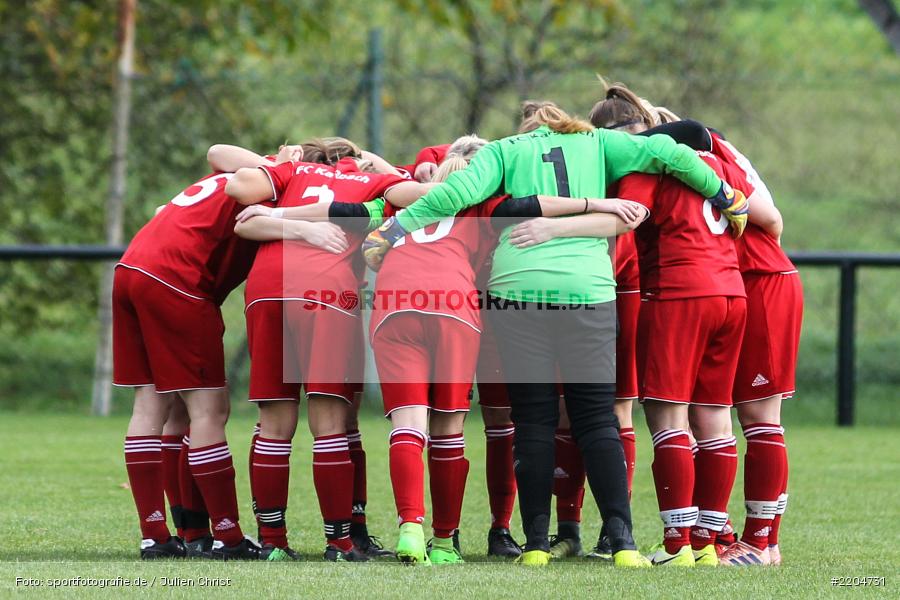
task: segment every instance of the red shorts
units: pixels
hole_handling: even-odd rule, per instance
[[[616,306],[619,328],[616,343],[616,400],[630,400],[637,399],[639,395],[638,384],[636,347],[637,341],[638,319],[641,304],[639,291],[617,292]]]
[[[700,298],[646,301],[642,303],[639,320],[638,356],[643,357],[638,366],[642,401],[650,400],[718,406],[732,406],[732,390],[747,313],[746,298],[716,296]]]
[[[744,335],[734,387],[734,402],[739,403],[757,400],[780,394],[786,398],[792,396],[795,390],[795,374],[800,335],[803,307],[803,293],[799,274],[795,272],[790,274],[746,274],[744,281],[747,294],[747,325]]]
[[[253,302],[246,310],[248,346],[251,359],[249,397],[252,402],[276,400],[299,400],[301,383],[307,395],[316,394],[338,397],[350,403],[362,379],[364,341],[360,319],[324,305],[295,301],[266,301]]]
[[[485,318],[481,337],[476,372],[476,376],[479,399],[479,405],[490,408],[510,408],[505,381],[502,374],[502,367],[495,336]]]
[[[478,352],[480,333],[465,323],[448,317],[409,312],[395,313],[384,321],[373,336],[372,345],[381,386],[385,416],[400,408],[415,406],[427,406],[438,412],[456,412],[469,410]]]
[[[115,269],[112,301],[113,313],[113,326],[114,384],[120,386],[139,386],[154,385],[158,392],[221,388],[226,385],[224,363],[223,335],[224,327],[219,307],[211,301],[192,298],[137,270],[121,266]]]

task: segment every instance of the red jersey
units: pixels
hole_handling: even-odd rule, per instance
[[[410,233],[398,242],[387,255],[377,278],[370,329],[372,335],[390,315],[400,312],[415,312],[445,316],[457,319],[480,331],[482,326],[479,312],[479,297],[476,285],[476,275],[496,244],[498,235],[491,226],[490,217],[496,208],[507,196],[489,199],[429,226]]]
[[[118,265],[141,271],[177,291],[194,298],[212,300],[220,305],[230,292],[245,279],[252,264],[257,247],[257,242],[242,239],[234,233],[235,216],[243,208],[224,192],[224,186],[233,173],[214,173],[194,183],[175,197],[136,234]]]
[[[635,292],[640,290],[640,275],[639,264],[634,232],[627,232],[616,237],[614,262],[616,286],[616,293]]]
[[[349,248],[341,254],[334,254],[301,241],[274,240],[261,244],[247,280],[245,299],[246,305],[263,300],[301,299],[351,312],[357,308],[357,282],[361,280],[364,267],[359,249],[364,234],[347,231]],[[320,164],[298,162],[286,163],[273,167],[266,166],[260,167],[270,179],[277,207],[305,206],[325,199],[350,203],[362,203],[376,198],[404,179],[395,175],[360,172],[352,158],[345,158],[332,167]]]
[[[796,271],[796,268],[782,249],[777,240],[756,225],[749,222],[743,235],[736,243],[741,273],[782,273]],[[750,161],[717,132],[710,132],[713,143],[713,153],[725,163],[741,173],[741,177],[734,181],[728,180],[731,185],[741,190],[750,200],[752,209],[754,196],[774,204],[771,194]]]
[[[450,147],[450,143],[436,146],[426,147],[420,150],[416,156],[415,161],[412,165],[397,167],[408,172],[412,177],[417,167],[422,163],[429,162],[439,165],[444,159]]]
[[[674,178],[643,174],[630,174],[619,182],[619,197],[639,202],[650,210],[650,217],[636,231],[635,239],[638,251],[640,268],[640,287],[642,296],[661,300],[713,296],[728,296],[745,297],[743,282],[738,267],[737,257],[728,222],[706,199]],[[698,152],[699,156],[723,178],[724,172],[721,162],[711,153]]]

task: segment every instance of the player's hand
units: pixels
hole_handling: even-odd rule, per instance
[[[509,237],[509,242],[514,246],[520,248],[525,248],[537,245],[553,239],[557,236],[557,227],[558,223],[556,219],[542,217],[538,217],[521,223],[515,226],[512,230]]]
[[[589,199],[589,212],[614,214],[627,224],[631,224],[643,220],[648,211],[640,204],[633,201],[616,198],[606,198],[602,199]]]
[[[291,161],[301,161],[303,157],[303,150],[301,145],[281,145],[275,159],[275,163],[278,164]]]
[[[297,222],[297,225],[302,228],[300,232],[300,237],[309,244],[335,254],[340,254],[344,252],[350,247],[345,232],[338,226],[332,223],[321,221],[323,222]]]
[[[256,216],[271,216],[273,209],[270,207],[259,204],[253,204],[255,205],[250,205],[243,209],[234,219],[239,223],[245,222]]]
[[[732,236],[736,239],[741,237],[747,225],[749,209],[749,201],[740,190],[732,188],[727,182],[723,181],[719,192],[714,196],[708,199],[712,205],[719,209],[729,222],[732,229]]]
[[[424,183],[430,182],[437,170],[437,164],[430,162],[424,162],[417,166],[413,175],[415,180]]]
[[[376,272],[380,269],[386,254],[398,240],[405,236],[407,232],[402,228],[395,216],[388,219],[377,229],[368,234],[362,245],[362,250],[365,261],[368,267]]]

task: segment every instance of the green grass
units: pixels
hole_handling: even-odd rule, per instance
[[[467,424],[467,452],[472,463],[463,514],[462,543],[468,565],[446,568],[406,569],[392,563],[342,565],[317,562],[323,545],[318,510],[310,475],[310,438],[302,429],[295,442],[288,523],[293,544],[308,560],[299,564],[141,563],[135,559],[139,534],[120,452],[126,420],[0,412],[0,507],[0,597],[17,594],[39,597],[86,597],[98,594],[147,594],[145,590],[78,588],[48,588],[47,578],[96,577],[144,577],[162,588],[162,577],[181,577],[195,581],[195,586],[175,589],[177,596],[219,593],[222,597],[383,598],[392,597],[515,598],[636,596],[646,598],[690,597],[701,591],[725,598],[844,596],[849,590],[830,586],[831,576],[885,576],[888,588],[857,590],[858,595],[885,596],[897,585],[896,575],[900,564],[900,506],[895,495],[900,474],[900,436],[891,428],[840,429],[787,424],[791,463],[790,504],[780,540],[786,564],[780,568],[721,570],[624,572],[578,560],[558,562],[543,570],[530,570],[487,560],[483,552],[488,516],[483,466],[484,444],[477,412]],[[361,423],[369,462],[369,518],[371,531],[392,545],[395,526],[386,455],[388,423],[371,413]],[[660,535],[649,465],[648,434],[639,425],[639,458],[634,495],[635,536],[645,549]],[[244,520],[248,523],[247,451],[252,420],[239,415],[229,426]],[[585,512],[585,542],[597,536],[597,511],[590,505]],[[42,579],[43,587],[29,591],[15,587],[16,576]],[[199,577],[231,578],[228,588],[200,587]],[[730,508],[737,524],[743,516],[738,483]]]

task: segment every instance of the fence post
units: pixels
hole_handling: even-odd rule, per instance
[[[841,426],[852,426],[854,422],[855,364],[855,325],[856,303],[856,264],[851,261],[843,261],[840,266],[840,284],[837,369],[838,373],[837,424]]]
[[[383,108],[382,104],[383,70],[384,55],[382,43],[382,32],[380,28],[374,28],[370,31],[369,42],[369,53],[368,100],[368,149],[375,154],[381,155],[383,151]]]

